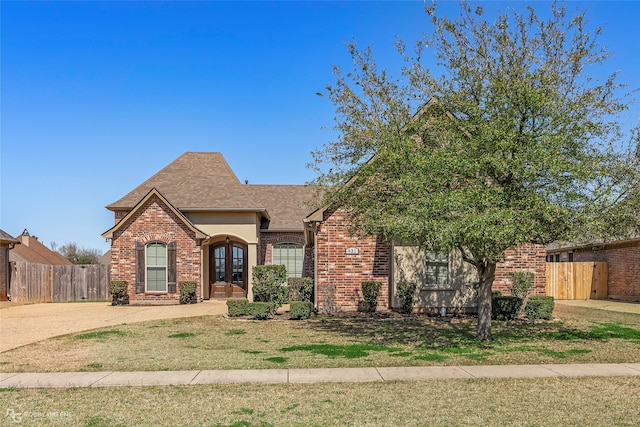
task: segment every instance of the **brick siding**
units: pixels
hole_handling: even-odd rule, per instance
[[[128,292],[130,301],[167,302],[179,302],[179,285],[176,293],[135,293],[136,271],[136,265],[135,243],[139,241],[145,244],[155,241],[166,243],[176,241],[176,281],[196,281],[197,285],[196,294],[197,298],[202,297],[201,284],[200,247],[196,244],[195,233],[191,230],[158,198],[154,196],[147,201],[113,236],[111,247],[111,280],[126,280],[128,284]]]
[[[510,294],[509,288],[511,284],[511,279],[508,273],[520,271],[526,271],[535,273],[534,286],[534,295],[544,295],[546,284],[546,251],[545,246],[529,244],[505,251],[505,260],[497,265],[495,273],[495,278],[493,286],[493,290],[500,290],[505,296]]]
[[[629,242],[609,245],[602,249],[596,250],[589,248],[574,250],[574,261],[578,262],[601,261],[607,262],[608,276],[608,298],[630,301],[640,301],[640,242]]]
[[[273,260],[272,256],[273,246],[282,243],[294,243],[303,245],[303,252],[304,256],[303,267],[303,277],[313,277],[314,266],[313,265],[313,248],[309,246],[304,246],[304,232],[261,232],[260,237],[258,251],[258,265],[271,265]]]
[[[388,284],[390,269],[389,247],[379,239],[368,237],[363,238],[353,237],[349,234],[348,224],[343,214],[339,211],[326,211],[317,233],[316,239],[317,275],[316,280],[318,308],[322,311],[328,309],[332,306],[337,310],[356,311],[363,301],[361,287],[362,281],[377,281],[383,283],[378,300],[378,307],[388,307]],[[346,255],[346,248],[358,248],[358,255]]]
[[[332,304],[334,309],[348,311],[357,310],[362,303],[361,284],[364,281],[378,281],[383,283],[378,302],[379,307],[388,308],[388,294],[390,271],[390,248],[380,240],[372,237],[359,238],[350,236],[347,220],[339,209],[338,211],[326,211],[316,235],[317,253],[317,275],[316,279],[317,295],[317,303],[319,310],[328,310]],[[494,288],[508,295],[511,281],[509,273],[516,271],[530,271],[535,273],[534,286],[534,293],[544,295],[546,282],[545,271],[546,249],[540,245],[526,245],[505,252],[505,261],[498,264],[495,275]],[[346,255],[346,248],[358,248],[358,255]]]

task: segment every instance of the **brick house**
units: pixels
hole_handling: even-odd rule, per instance
[[[606,243],[594,243],[581,245],[551,246],[547,249],[549,262],[607,262],[607,297],[611,299],[634,302],[640,302],[640,245],[640,238],[631,238],[633,239],[622,240]]]
[[[413,246],[400,244],[388,245],[374,237],[357,238],[349,234],[347,221],[340,210],[321,209],[311,212],[310,201],[314,195],[312,187],[301,185],[263,185],[241,184],[220,153],[199,153],[187,152],[107,208],[114,212],[115,225],[102,235],[111,240],[111,280],[126,280],[129,284],[128,294],[132,303],[176,303],[179,298],[179,282],[196,281],[198,299],[238,297],[252,298],[251,272],[254,266],[265,264],[285,264],[289,276],[313,277],[315,282],[314,296],[317,307],[322,310],[357,310],[362,301],[361,283],[367,279],[384,283],[379,300],[379,307],[396,308],[395,286],[399,280],[416,281],[420,286],[418,307],[425,310],[438,310],[442,307],[462,311],[473,311],[476,306],[473,274],[456,254],[426,254]],[[527,270],[536,272],[536,293],[544,293],[544,248],[531,246],[508,252],[505,261],[496,272],[496,288],[505,288],[508,271]]]

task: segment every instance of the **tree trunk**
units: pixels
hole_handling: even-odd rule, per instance
[[[479,278],[480,282],[478,292],[478,312],[477,339],[480,340],[488,341],[493,340],[491,330],[492,300],[492,287],[495,275],[496,264],[494,262],[484,261],[481,266],[478,267]]]

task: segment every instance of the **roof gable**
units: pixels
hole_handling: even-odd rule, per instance
[[[193,231],[198,239],[203,239],[207,237],[206,233],[203,232],[197,228],[177,209],[155,188],[152,188],[143,198],[139,200],[137,204],[128,212],[126,216],[119,221],[116,225],[102,234],[102,237],[107,238],[113,238],[113,234],[118,230],[123,227],[125,223],[139,211],[146,203],[149,200],[154,196],[160,199],[162,203],[166,205],[189,229]]]
[[[140,200],[154,188],[165,196],[177,209],[184,210],[194,209],[199,210],[209,209],[214,210],[254,209],[259,210],[260,206],[245,192],[244,187],[240,182],[220,152],[186,152],[120,199],[106,206],[109,210],[128,210],[137,205]]]

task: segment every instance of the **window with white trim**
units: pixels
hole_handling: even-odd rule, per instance
[[[287,277],[302,277],[303,273],[303,265],[304,259],[303,246],[295,243],[281,243],[273,246],[272,259],[272,265],[283,265],[286,267]]]
[[[167,245],[159,242],[153,242],[146,245],[146,292],[167,292]]]
[[[425,251],[425,287],[445,288],[449,286],[449,253],[443,252]]]

